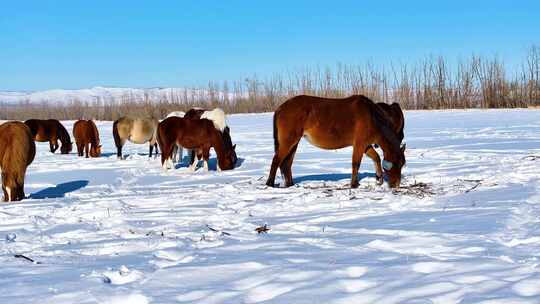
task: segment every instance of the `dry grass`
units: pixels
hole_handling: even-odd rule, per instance
[[[406,109],[496,108],[510,108],[521,107],[536,108],[540,107],[540,49],[533,46],[526,55],[519,70],[511,73],[505,63],[496,57],[482,57],[474,56],[451,65],[445,58],[431,56],[413,65],[391,63],[386,66],[377,67],[373,64],[355,65],[338,64],[333,68],[309,68],[261,79],[256,76],[231,83],[226,82],[220,83],[210,82],[206,88],[194,88],[195,92],[204,90],[205,94],[190,94],[190,90],[180,91],[155,101],[147,95],[141,99],[137,99],[132,96],[123,96],[117,100],[97,101],[88,104],[74,99],[66,105],[59,105],[52,103],[32,104],[26,101],[16,106],[0,104],[0,119],[13,119],[24,120],[30,118],[80,119],[114,120],[121,116],[128,114],[146,115],[161,118],[171,111],[186,110],[195,106],[208,108],[221,107],[228,113],[263,112],[272,111],[285,100],[295,95],[304,94],[332,97],[343,97],[353,94],[363,94],[378,102],[396,102]]]

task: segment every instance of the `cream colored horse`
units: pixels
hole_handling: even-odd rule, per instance
[[[156,151],[155,155],[156,157],[158,152],[157,143],[157,129],[159,122],[156,118],[145,118],[125,116],[115,121],[113,125],[113,135],[116,147],[117,147],[117,154],[118,158],[122,158],[122,148],[126,141],[127,140],[136,144],[143,144],[149,141],[149,157],[151,157],[155,146]]]

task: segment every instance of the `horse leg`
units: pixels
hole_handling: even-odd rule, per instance
[[[373,147],[374,146],[369,145],[365,152],[366,155],[373,160],[376,170],[376,176],[377,184],[381,185],[383,182],[383,176],[381,164],[381,160],[379,155]]]
[[[120,142],[116,144],[117,150],[117,157],[118,159],[122,159],[122,148],[124,143],[125,142],[121,141]]]
[[[358,180],[358,172],[365,149],[365,148],[366,147],[356,143],[353,148],[352,163],[351,189],[352,188],[357,188],[359,183]]]
[[[149,145],[149,156],[151,159],[152,155],[154,146],[151,142]]]
[[[291,149],[299,143],[300,137],[294,141],[289,140],[279,143],[278,151],[275,154],[273,158],[270,171],[269,176],[266,183],[267,186],[274,187],[275,177],[278,167],[281,167],[282,163],[285,159],[290,153]],[[293,155],[290,161],[292,166],[292,161]],[[291,184],[292,182],[292,173],[291,175]]]
[[[165,169],[166,170],[171,168],[170,155],[174,149],[174,144],[173,144],[169,146],[169,144],[163,144],[162,147],[161,161],[163,169]]]
[[[6,188],[3,184],[2,186],[2,188],[4,195],[4,199],[2,199],[6,202],[8,202],[10,198],[9,199],[9,195],[7,191],[6,192]]]
[[[189,153],[190,155],[190,163],[192,166],[195,161],[195,155],[196,157],[195,153],[196,153],[194,149],[192,149],[192,151],[191,149]]]
[[[280,170],[284,178],[285,182],[285,187],[289,187],[293,185],[292,170],[291,171],[293,160],[298,146],[298,142],[296,145],[294,145],[289,153],[285,158],[280,166]]]
[[[198,155],[196,158],[195,150],[191,150],[191,162],[190,169],[193,171],[195,171],[197,167],[199,160]]]
[[[173,144],[173,148],[171,154],[172,155],[168,158],[174,163],[178,162],[177,161],[177,156],[178,146],[177,144]],[[163,151],[162,152],[163,154]]]
[[[76,142],[77,150],[78,157],[79,156],[83,156],[83,150],[82,152],[83,148],[82,145],[80,142]]]
[[[89,158],[89,145],[91,144],[87,143],[84,145],[85,157],[88,158]]]
[[[155,158],[157,158],[158,153],[159,151],[158,152],[158,147],[157,143],[154,143],[155,152],[154,157]]]
[[[50,151],[51,153],[55,153],[56,149],[57,151],[58,145],[58,144],[56,140],[52,140],[52,138],[49,142],[50,147]]]
[[[204,161],[204,169],[206,173],[207,171],[208,173],[209,169],[208,163],[210,154],[209,152],[210,150],[209,146],[208,148],[204,148],[202,152],[202,157]],[[219,163],[218,166],[219,168]]]
[[[178,152],[177,158],[178,156],[178,162],[180,162],[181,163],[183,159],[183,147],[180,145],[178,145],[178,149],[177,154]]]

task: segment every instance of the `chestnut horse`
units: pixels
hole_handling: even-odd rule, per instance
[[[72,148],[72,144],[71,139],[68,132],[62,124],[58,120],[52,119],[44,120],[34,119],[30,119],[25,121],[25,123],[30,129],[34,140],[38,142],[49,142],[51,152],[55,153],[59,146],[57,141],[60,140],[62,144],[61,149],[60,147],[61,154],[67,154],[71,152]]]
[[[227,146],[232,146],[232,140],[230,134],[230,128],[227,126],[225,112],[220,108],[216,108],[213,110],[207,110],[200,108],[193,108],[186,112],[183,118],[194,119],[207,119],[212,121],[216,129],[220,131]],[[187,153],[190,155],[190,163],[193,168],[196,167],[198,160],[202,158],[200,151],[196,152],[192,150]]]
[[[205,164],[205,169],[208,170],[209,150],[213,147],[216,152],[218,161],[218,170],[229,170],[234,168],[237,160],[235,150],[235,146],[228,145],[223,139],[221,132],[215,128],[213,122],[207,119],[190,119],[178,117],[169,117],[162,121],[158,127],[158,142],[162,152],[161,159],[162,165],[165,167],[167,161],[169,160],[175,146],[180,145],[188,149],[201,151]]]
[[[404,116],[401,108],[398,103],[387,104],[380,102],[376,104],[383,113],[385,117],[390,123],[390,124],[398,136],[398,139],[401,143],[404,137]],[[376,177],[378,185],[383,183],[383,170],[382,170],[380,157],[374,148],[378,145],[369,145],[365,152],[365,154],[373,160],[376,170]]]
[[[401,168],[405,164],[404,147],[400,148],[400,142],[398,136],[380,108],[367,97],[360,95],[356,95],[341,99],[333,99],[302,95],[291,98],[286,101],[275,110],[273,121],[275,154],[272,161],[269,177],[266,184],[273,187],[278,166],[284,176],[286,187],[293,185],[292,173],[291,168],[298,144],[301,138],[305,137],[311,144],[324,149],[338,149],[353,145],[351,188],[358,188],[358,170],[364,153],[370,144],[376,144],[380,146],[384,153],[383,169],[387,176],[390,187],[398,187],[401,179]]]
[[[90,153],[90,157],[99,157],[101,153],[101,148],[99,134],[98,130],[95,124],[92,120],[78,120],[73,127],[73,133],[75,140],[78,152],[78,156],[83,156],[83,152],[85,153],[85,157],[88,158]]]
[[[4,201],[18,201],[25,198],[24,189],[24,183],[27,166],[31,164],[35,156],[36,146],[32,134],[28,126],[21,122],[6,122],[0,126],[0,169],[2,180],[2,187],[4,194]]]
[[[157,156],[158,151],[156,138],[159,121],[154,118],[139,118],[126,116],[116,120],[113,124],[113,135],[116,147],[117,147],[117,154],[118,158],[122,158],[122,148],[126,140],[130,141],[137,144],[143,144],[149,141],[149,157],[151,157],[155,146]]]

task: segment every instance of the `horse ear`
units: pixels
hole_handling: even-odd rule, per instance
[[[233,150],[235,150],[236,146],[236,144],[233,145]]]
[[[406,148],[406,143],[400,146],[402,147],[400,149],[402,153],[404,153]]]

